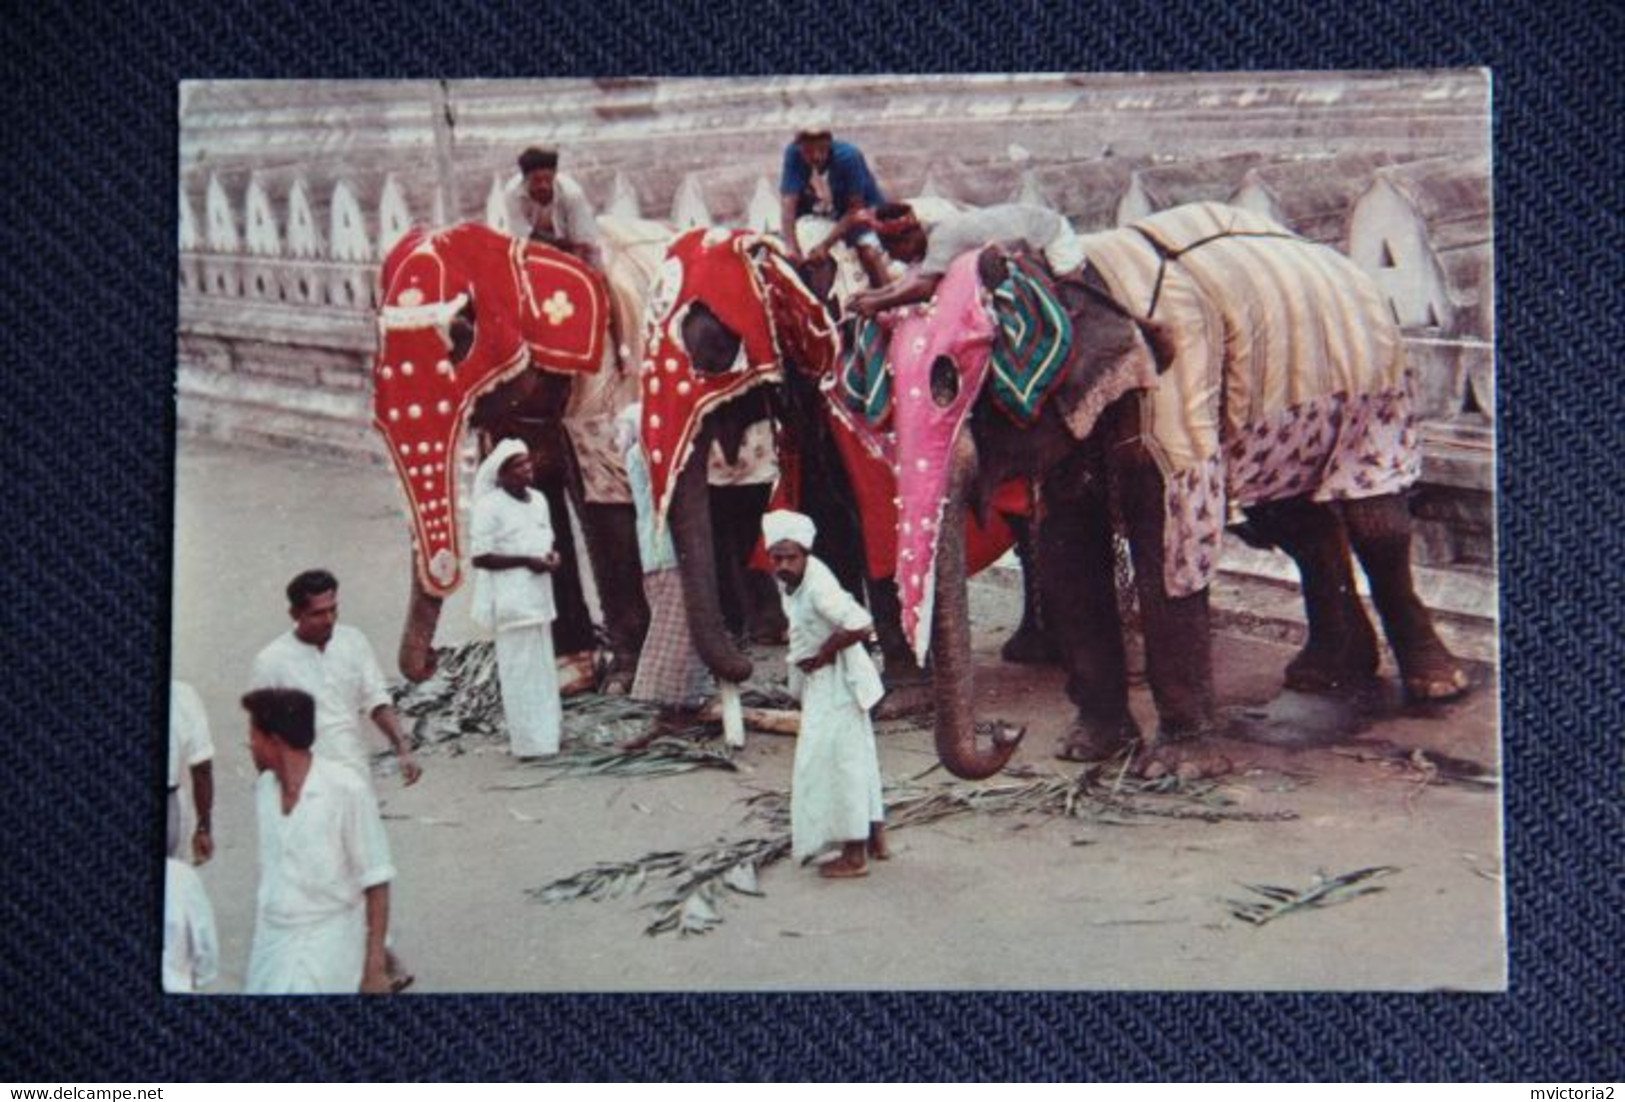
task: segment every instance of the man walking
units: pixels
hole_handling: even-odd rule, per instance
[[[367,784],[351,769],[311,753],[317,738],[316,700],[298,689],[255,689],[241,699],[250,717],[250,749],[259,777],[256,787],[260,872],[255,928],[246,987],[249,994],[314,994],[387,993],[401,985],[391,981],[385,944],[389,920],[389,884],[396,874],[374,798]]]
[[[351,768],[371,787],[367,742],[360,721],[365,714],[393,746],[405,785],[415,784],[422,773],[404,737],[383,676],[370,643],[359,630],[338,623],[338,580],[326,570],[316,569],[297,574],[285,587],[294,628],[269,643],[255,659],[250,679],[250,688],[297,688],[309,694],[317,703],[318,755]]]

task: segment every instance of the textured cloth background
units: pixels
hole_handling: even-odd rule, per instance
[[[596,0],[562,19],[540,6],[498,2],[457,14],[434,2],[403,12],[338,3],[25,5],[3,21],[6,254],[3,400],[7,603],[2,892],[0,896],[0,1079],[51,1082],[330,1078],[642,1078],[1517,1079],[1580,1082],[1625,1078],[1620,948],[1625,942],[1621,761],[1625,715],[1624,542],[1625,371],[1621,363],[1622,57],[1625,11],[1617,4],[1411,0],[1361,6],[1312,2],[1148,0],[1111,4],[809,5],[801,22],[737,0],[679,7]],[[1505,723],[1511,993],[1506,996],[919,994],[444,997],[275,1003],[226,997],[184,1001],[159,996],[163,741],[172,512],[177,80],[184,76],[438,76],[648,73],[1468,67],[1495,69]]]

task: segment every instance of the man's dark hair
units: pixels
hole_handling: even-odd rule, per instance
[[[556,170],[560,156],[556,150],[537,147],[529,147],[520,154],[518,160],[518,165],[522,174],[527,175],[539,169]]]
[[[883,242],[898,239],[911,232],[923,230],[911,206],[906,203],[896,202],[888,202],[878,205],[873,212],[873,224],[876,232]]]
[[[339,583],[333,574],[324,569],[311,569],[303,572],[293,578],[285,588],[290,607],[296,610],[302,609],[311,598],[319,594],[337,590]]]
[[[311,695],[301,690],[286,688],[262,688],[247,693],[241,699],[241,706],[249,712],[254,726],[261,731],[278,739],[297,750],[309,750],[315,739],[315,701]]]

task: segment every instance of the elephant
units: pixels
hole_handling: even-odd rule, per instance
[[[641,438],[649,464],[657,517],[671,528],[695,650],[718,679],[739,684],[750,676],[753,663],[728,638],[716,589],[717,555],[702,471],[713,444],[730,458],[737,454],[747,427],[769,418],[777,427],[781,476],[775,500],[811,514],[819,531],[815,550],[850,592],[869,595],[890,689],[922,684],[923,675],[900,632],[890,537],[895,530],[895,477],[885,442],[867,434],[832,392],[840,339],[831,315],[769,237],[744,231],[694,229],[674,239],[647,303],[640,382]],[[997,519],[972,531],[971,546],[979,561],[991,561],[1011,545],[1008,527]],[[908,693],[894,693],[891,708],[907,708]]]
[[[1397,327],[1368,277],[1334,249],[1305,241],[1265,218],[1217,203],[1176,207],[1120,230],[1086,236],[1084,267],[1057,278],[1039,259],[992,246],[956,259],[931,305],[898,324],[891,347],[898,411],[902,625],[917,654],[936,663],[936,747],[944,767],[962,778],[990,777],[1008,763],[1013,745],[978,743],[973,725],[966,563],[954,516],[983,508],[992,487],[1015,474],[1038,481],[1037,572],[1042,601],[1061,648],[1076,716],[1060,747],[1063,759],[1097,762],[1135,745],[1141,771],[1225,769],[1197,740],[1217,730],[1207,595],[1227,523],[1251,543],[1278,546],[1294,559],[1302,578],[1309,639],[1286,669],[1287,688],[1339,692],[1375,678],[1379,656],[1377,638],[1356,591],[1351,558],[1358,557],[1409,697],[1431,702],[1456,697],[1470,687],[1466,671],[1440,640],[1412,582],[1407,489],[1420,474],[1419,444],[1411,410],[1412,381]],[[1111,554],[1114,526],[1129,542],[1158,729],[1146,739],[1131,714]],[[1023,299],[1044,325],[1010,328],[999,317]],[[1054,373],[1041,385],[1013,374],[1036,365]],[[1046,350],[1036,336],[1046,325],[1062,342]]]
[[[610,318],[626,295],[575,257],[540,243],[522,243],[482,225],[466,223],[436,231],[414,228],[391,251],[383,265],[378,349],[374,365],[374,418],[405,491],[414,537],[411,599],[399,651],[399,669],[411,681],[426,679],[436,669],[432,642],[443,600],[463,581],[458,458],[464,428],[473,425],[487,445],[509,435],[525,440],[535,461],[537,489],[545,495],[555,518],[562,563],[553,578],[556,604],[555,642],[560,656],[594,653],[596,634],[582,592],[571,525],[564,522],[567,500],[582,523],[612,651],[611,676],[629,680],[648,619],[637,562],[635,522],[628,497],[616,503],[614,491],[594,493],[605,472],[588,454],[594,439],[609,435],[619,382]],[[621,275],[613,251],[607,266],[613,279]],[[608,235],[612,246],[628,234]]]
[[[375,362],[375,425],[384,435],[407,497],[413,525],[415,565],[408,614],[399,652],[399,668],[409,680],[427,679],[435,669],[432,641],[442,602],[462,581],[457,481],[452,460],[465,427],[474,427],[485,449],[503,437],[523,438],[531,449],[538,487],[556,518],[565,518],[566,501],[581,523],[604,617],[611,657],[607,686],[629,686],[650,615],[643,594],[631,493],[613,425],[615,415],[636,398],[636,380],[624,367],[639,360],[643,299],[672,232],[656,222],[603,216],[598,222],[605,245],[604,280],[567,254],[538,243],[523,243],[472,222],[436,232],[415,229],[392,250],[383,267],[379,349]],[[555,644],[560,655],[591,654],[598,637],[584,599],[571,525],[557,523],[561,566],[555,574]],[[775,593],[727,571],[719,582],[733,618],[754,638],[781,637],[784,623]],[[712,491],[728,515],[766,491],[735,484],[749,472],[717,469],[713,477],[730,484]],[[736,545],[755,522],[749,515],[719,521],[716,538]],[[416,365],[433,363],[434,370],[413,372]]]

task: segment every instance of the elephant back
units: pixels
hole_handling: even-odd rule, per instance
[[[1407,488],[1421,473],[1411,406],[1411,384],[1398,329],[1370,278],[1334,249],[1302,239],[1265,217],[1220,203],[1181,206],[1085,241],[1088,257],[1124,310],[1162,324],[1174,353],[1149,391],[1141,410],[1150,445],[1167,477],[1166,589],[1176,597],[1208,585],[1216,566],[1218,536],[1228,515],[1241,507],[1294,496],[1320,501],[1375,496]]]

